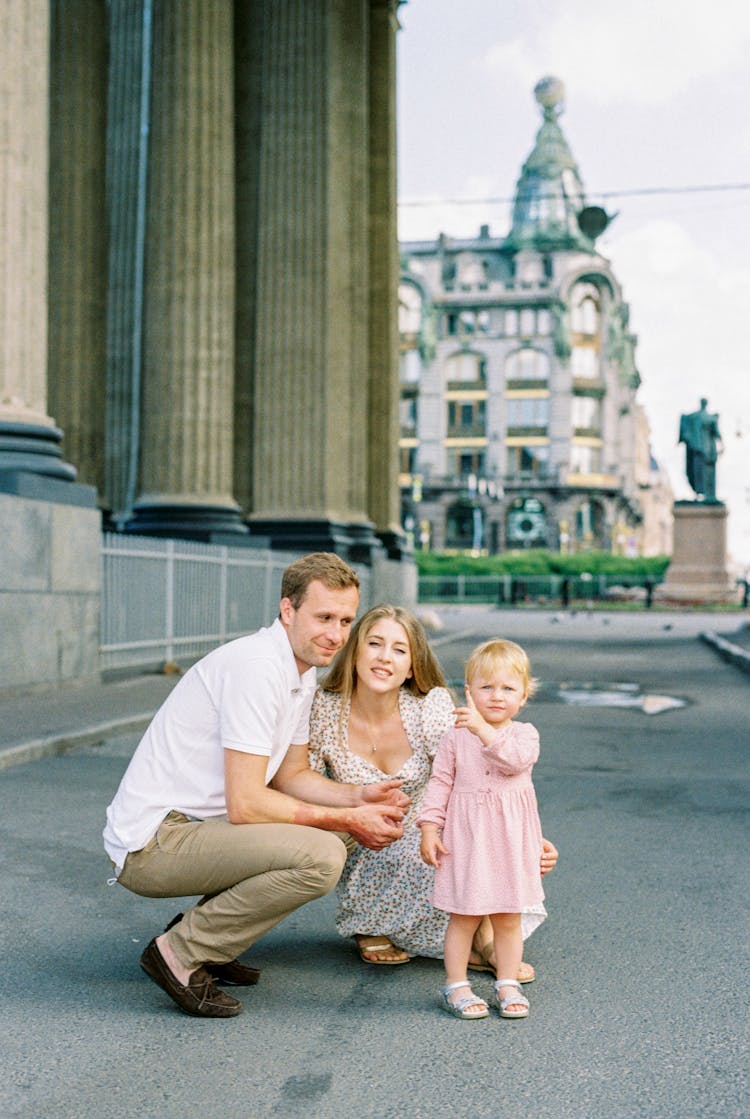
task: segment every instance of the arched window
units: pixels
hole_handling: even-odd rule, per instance
[[[549,355],[543,351],[529,347],[523,347],[509,354],[506,363],[506,381],[527,380],[545,381],[549,378],[550,366]]]
[[[446,547],[450,549],[480,551],[484,546],[484,518],[482,510],[469,499],[460,499],[448,508],[446,518]]]
[[[579,283],[574,286],[571,295],[571,324],[573,333],[593,336],[599,333],[601,310],[600,292],[592,283]]]
[[[486,360],[482,355],[469,351],[465,351],[453,355],[445,361],[446,378],[448,382],[473,383],[485,381],[486,371]]]

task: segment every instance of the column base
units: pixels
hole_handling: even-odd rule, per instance
[[[77,472],[72,465],[63,461],[61,446],[63,433],[58,427],[14,421],[0,421],[0,473],[6,472],[41,475],[64,482],[74,482]]]
[[[249,542],[247,526],[242,521],[239,508],[209,504],[192,503],[183,505],[173,504],[143,503],[135,506],[131,517],[125,524],[122,530],[125,534],[140,535],[194,540],[202,542],[240,546]]]
[[[388,558],[394,560],[414,559],[414,550],[404,533],[389,530],[376,533],[378,538],[385,549]]]
[[[321,551],[333,552],[351,562],[360,562],[371,565],[376,554],[382,552],[382,547],[370,524],[347,524],[324,519],[300,520],[261,518],[249,521],[249,529],[252,535],[262,534],[268,541],[271,549],[309,553]]]

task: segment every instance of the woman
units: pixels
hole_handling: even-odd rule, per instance
[[[360,785],[382,780],[384,776],[400,779],[411,802],[401,838],[379,852],[359,846],[349,857],[337,888],[339,906],[335,925],[340,935],[355,938],[362,960],[377,965],[405,964],[414,955],[441,958],[448,915],[432,907],[430,897],[434,872],[419,857],[420,833],[415,824],[436,748],[444,733],[454,725],[455,704],[420,622],[400,606],[380,605],[372,608],[357,622],[350,637],[315,696],[310,723],[310,767],[338,781]],[[491,971],[492,932],[486,919],[479,928],[470,966]],[[542,874],[553,867],[558,855],[553,846],[545,841]],[[543,919],[543,909],[524,915],[525,937]],[[533,968],[522,963],[521,982],[534,978]]]

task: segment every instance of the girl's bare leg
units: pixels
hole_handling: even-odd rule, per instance
[[[492,914],[489,918],[493,929],[497,975],[500,978],[517,977],[522,959],[523,945],[521,930],[521,914]],[[517,991],[512,987],[501,987],[498,992],[499,996],[505,998],[512,997]],[[523,1005],[510,1003],[508,1009],[513,1010],[523,1010]]]
[[[483,916],[474,935],[469,966],[476,963],[490,965],[499,974],[495,966],[494,932],[489,916]],[[517,976],[519,982],[531,982],[535,977],[534,968],[526,962],[522,962]]]
[[[468,988],[467,970],[474,934],[481,919],[479,916],[456,914],[451,914],[445,936],[444,949],[444,958],[446,973],[446,985],[456,982],[465,981]],[[450,996],[451,1001],[467,992],[460,988]]]

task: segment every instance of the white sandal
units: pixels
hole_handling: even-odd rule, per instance
[[[474,995],[468,980],[462,980],[450,984],[442,988],[442,996],[444,1008],[455,1017],[465,1020],[469,1020],[486,1018],[489,1014],[488,1004],[482,999]],[[449,995],[460,987],[467,987],[469,994],[451,1001]],[[466,1013],[472,1007],[480,1008],[478,1013]]]
[[[530,1005],[529,1001],[523,993],[519,981],[504,978],[496,980],[494,985],[496,993],[496,1001],[501,1017],[512,1019],[528,1017]],[[501,998],[498,992],[505,987],[511,987],[517,990],[518,994],[511,997]],[[524,1009],[511,1011],[506,1008],[510,1006],[520,1006]]]

